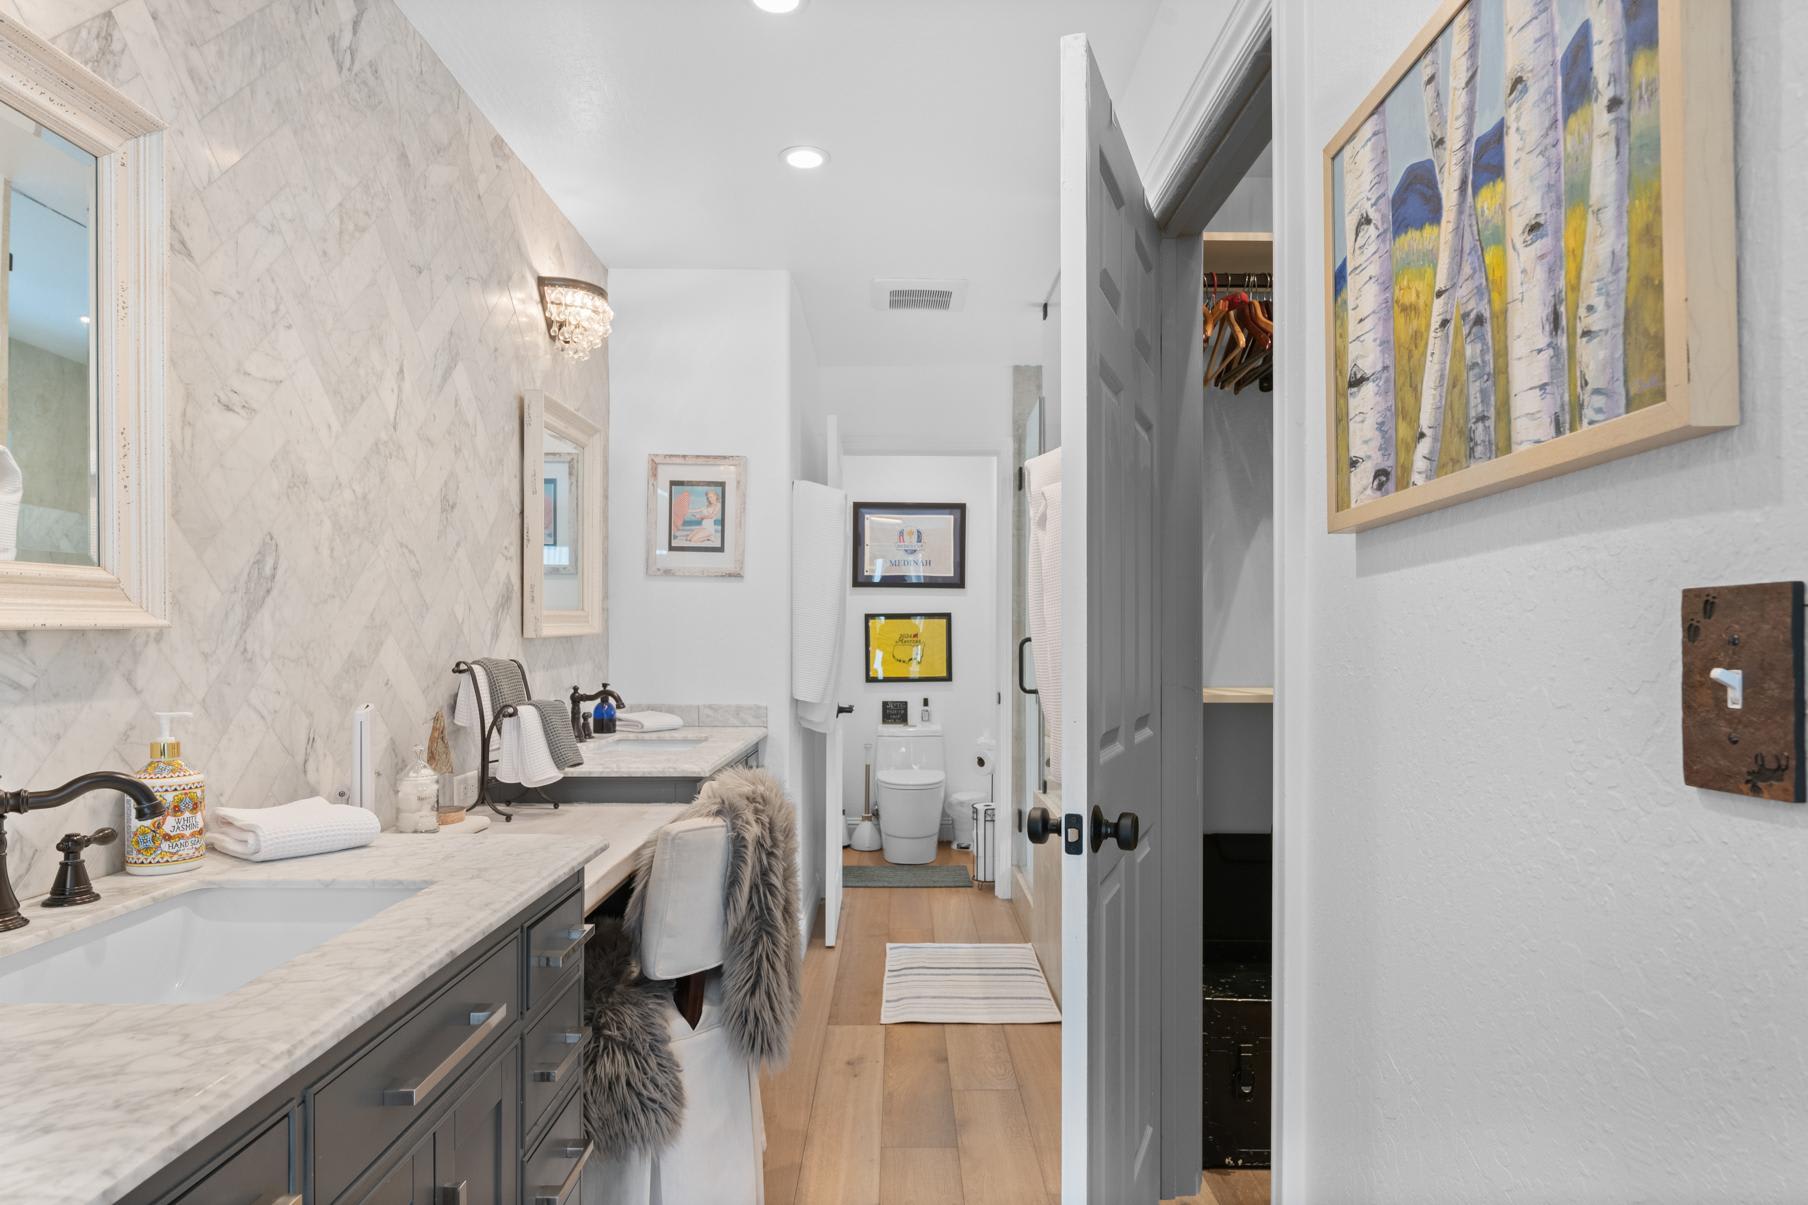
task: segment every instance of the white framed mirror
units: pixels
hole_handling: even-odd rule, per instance
[[[522,397],[522,572],[523,636],[530,638],[602,634],[605,618],[605,508],[607,467],[603,431],[584,417],[538,390],[527,390]]]
[[[0,275],[0,629],[153,627],[168,623],[164,552],[167,501],[164,378],[168,242],[162,122],[10,17],[0,17],[0,262],[11,269]]]

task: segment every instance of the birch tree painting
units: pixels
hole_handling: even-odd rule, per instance
[[[1464,296],[1466,377],[1469,383],[1469,420],[1472,428],[1479,411],[1487,425],[1489,456],[1492,449],[1492,403],[1487,398],[1477,401],[1478,386],[1492,392],[1492,345],[1480,346],[1487,329],[1479,320],[1486,280],[1472,214],[1471,177],[1477,69],[1475,47],[1476,12],[1469,4],[1453,18],[1451,101],[1447,127],[1443,119],[1437,54],[1426,55],[1421,67],[1432,159],[1440,179],[1441,215],[1429,339],[1411,484],[1420,485],[1437,476],[1444,424],[1450,354],[1454,343],[1459,288]]]
[[[1660,0],[1470,0],[1428,39],[1416,61],[1344,128],[1330,154],[1332,399],[1329,406],[1338,474],[1332,485],[1333,513],[1386,501],[1664,401],[1666,385],[1658,47]]]
[[[1568,373],[1564,249],[1563,141],[1560,120],[1554,0],[1505,0],[1506,102],[1505,144],[1508,271],[1507,320],[1512,448],[1516,451],[1560,436],[1567,425]]]
[[[1593,87],[1591,150],[1586,242],[1581,266],[1576,339],[1577,380],[1584,426],[1622,416],[1626,411],[1624,329],[1627,272],[1627,240],[1630,115],[1628,107],[1624,9],[1621,0],[1591,0],[1589,8],[1592,41]]]
[[[1379,110],[1365,124],[1348,151],[1344,220],[1349,257],[1349,348],[1347,382],[1349,414],[1349,496],[1355,504],[1392,493],[1395,464],[1393,360],[1393,236],[1386,121]]]

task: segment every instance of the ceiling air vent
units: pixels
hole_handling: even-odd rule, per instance
[[[891,279],[879,278],[872,282],[872,301],[876,309],[891,311],[958,311],[964,309],[967,281],[952,279]]]

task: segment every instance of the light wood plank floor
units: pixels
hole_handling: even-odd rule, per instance
[[[840,938],[833,950],[823,945],[820,918],[805,959],[803,1008],[789,1066],[762,1076],[762,1094],[768,1142],[765,1170],[767,1205],[1014,1205],[1059,1205],[1060,1025],[879,1025],[886,942],[1025,942],[1009,905],[984,888],[858,888],[845,891]],[[1268,1172],[1209,1172],[1197,1197],[1182,1198],[1179,1205],[1267,1205]],[[937,863],[970,865],[970,855],[941,846]],[[847,864],[883,864],[881,854],[847,850]]]

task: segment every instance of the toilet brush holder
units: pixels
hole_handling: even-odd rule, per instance
[[[865,768],[865,790],[862,819],[855,829],[851,839],[851,844],[854,849],[864,852],[878,851],[882,845],[882,835],[872,812],[872,771],[869,746],[869,761]]]

